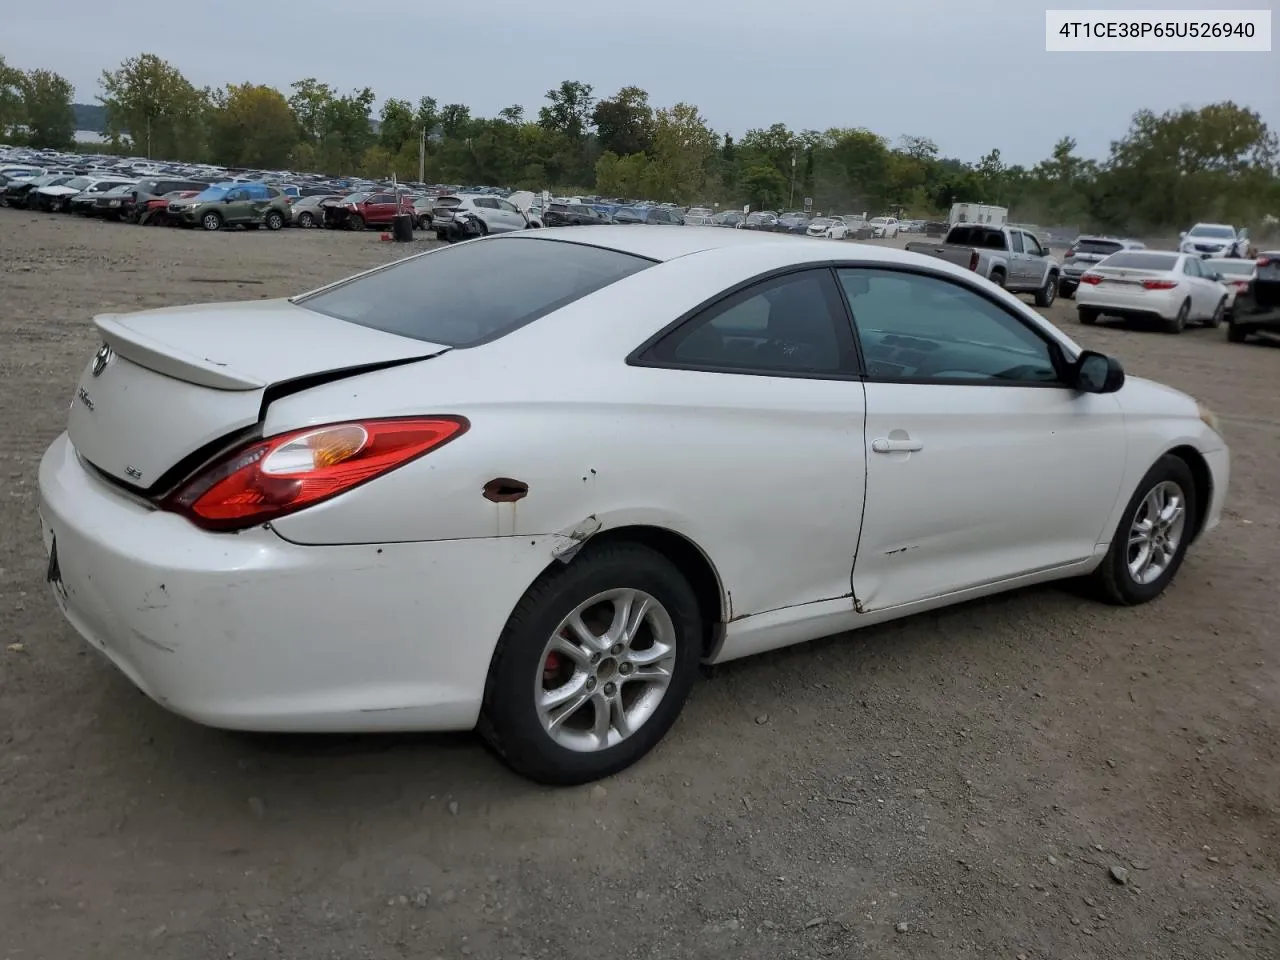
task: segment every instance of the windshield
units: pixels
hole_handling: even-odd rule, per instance
[[[1097,240],[1079,240],[1074,252],[1084,254],[1100,254],[1106,256],[1118,252],[1123,249],[1123,244],[1117,241]]]
[[[358,192],[347,195],[343,200],[343,204],[358,204],[366,200],[371,194],[367,192]]]
[[[1236,235],[1232,228],[1223,226],[1204,225],[1200,225],[1195,227],[1189,232],[1189,236],[1219,239],[1234,239]]]
[[[78,190],[83,190],[94,182],[88,177],[75,177],[63,184],[64,186]]]
[[[1102,261],[1098,266],[1112,268],[1127,268],[1158,271],[1168,271],[1175,268],[1179,255],[1141,252],[1121,252],[1113,255]]]
[[[435,250],[294,301],[311,310],[374,329],[435,344],[465,348],[497,338],[651,265],[654,261],[620,252],[581,244],[516,235],[464,243]]]
[[[215,201],[223,199],[232,188],[229,186],[210,186],[199,193],[193,198],[198,202],[204,202]]]

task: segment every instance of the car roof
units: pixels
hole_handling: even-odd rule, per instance
[[[699,253],[730,248],[771,248],[777,255],[778,264],[867,259],[889,264],[919,265],[922,261],[947,273],[946,266],[936,259],[890,247],[764,232],[727,230],[711,226],[655,226],[602,225],[591,228],[588,238],[580,227],[546,228],[533,231],[517,231],[501,235],[494,239],[539,239],[575,243],[615,250],[659,262],[664,262]]]

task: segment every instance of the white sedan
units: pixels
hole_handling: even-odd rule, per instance
[[[1230,293],[1198,256],[1169,251],[1128,250],[1115,253],[1097,263],[1080,276],[1076,296],[1078,316],[1081,323],[1092,326],[1103,315],[1125,318],[1157,319],[1168,333],[1181,333],[1189,322],[1198,322],[1210,327],[1220,327],[1226,312]]]
[[[1220,521],[1230,457],[1213,415],[1187,395],[1125,374],[1117,360],[1081,348],[1012,295],[942,259],[820,240],[700,227],[668,232],[604,226],[513,232],[430,251],[289,300],[207,305],[96,316],[102,342],[74,388],[67,429],[44,454],[38,477],[49,583],[68,622],[163,707],[210,726],[269,731],[463,730],[477,727],[511,767],[540,782],[579,783],[620,771],[651,750],[674,723],[703,662],[717,663],[1043,581],[1088,576],[1106,601],[1143,604],[1169,586],[1192,543]]]
[[[1257,275],[1257,264],[1255,260],[1245,260],[1234,258],[1202,260],[1202,267],[1208,272],[1216,272],[1228,295],[1225,305],[1225,312],[1228,317],[1233,313],[1237,295],[1247,290],[1250,281]]]

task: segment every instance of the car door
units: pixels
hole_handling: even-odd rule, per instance
[[[1024,280],[1028,288],[1038,288],[1042,283],[1045,273],[1045,259],[1047,253],[1040,244],[1038,238],[1029,233],[1023,232],[1025,264],[1025,271]]]
[[[497,199],[498,211],[502,218],[508,230],[521,230],[527,226],[524,216],[516,205],[505,199]],[[588,212],[586,207],[583,212]]]
[[[838,268],[866,365],[866,439],[868,456],[865,517],[853,572],[853,591],[864,613],[932,598],[1089,559],[1110,534],[1104,527],[1120,492],[1126,453],[1123,418],[1117,395],[1084,394],[1064,386],[1054,372],[1061,367],[1049,336],[1013,310],[956,279],[884,269]]]
[[[1016,289],[1025,287],[1028,281],[1027,260],[1023,235],[1020,231],[1011,230],[1007,232],[1009,246],[1008,259],[1009,257],[1006,285]]]
[[[733,619],[821,601],[845,600],[852,615],[849,575],[862,515],[865,466],[863,393],[851,331],[830,269],[806,269],[760,280],[712,304],[628,360],[633,367],[654,368],[648,390],[670,412],[673,450],[689,442],[704,463],[715,463],[724,488],[689,490],[690,535],[707,551],[732,599]]]
[[[231,189],[225,197],[222,214],[224,222],[228,224],[234,224],[243,223],[253,219],[253,206],[248,188],[243,186]]]
[[[1183,273],[1187,282],[1191,303],[1189,319],[1194,320],[1202,319],[1211,313],[1213,308],[1209,307],[1210,291],[1210,283],[1206,278],[1204,269],[1200,260],[1195,257],[1187,256],[1183,262]]]

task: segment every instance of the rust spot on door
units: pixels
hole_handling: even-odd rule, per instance
[[[483,488],[483,496],[490,501],[497,503],[508,503],[517,501],[524,498],[529,492],[528,484],[515,479],[499,477],[492,480],[485,484]]]

